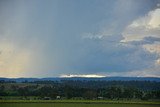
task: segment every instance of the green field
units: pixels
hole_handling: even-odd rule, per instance
[[[145,102],[143,101],[144,102],[124,101],[112,101],[100,100],[102,101],[94,100],[0,100],[0,107],[160,107],[160,103],[158,102]]]
[[[160,105],[154,105],[146,104],[148,105],[142,104],[102,104],[86,103],[0,103],[0,107],[160,107]]]
[[[95,104],[134,104],[149,105],[160,105],[160,102],[158,101],[139,101],[129,100],[131,101],[127,100],[0,100],[0,104],[7,103],[73,103],[80,104],[78,103],[83,104],[92,104],[90,103]]]

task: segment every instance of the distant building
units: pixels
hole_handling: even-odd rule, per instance
[[[60,99],[61,97],[60,96],[56,96],[56,99]]]
[[[51,100],[51,98],[49,97],[44,97],[44,100]]]

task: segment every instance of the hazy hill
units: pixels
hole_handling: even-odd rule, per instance
[[[27,82],[40,81],[53,81],[68,80],[80,80],[84,81],[82,80],[91,81],[89,80],[96,81],[153,81],[160,82],[160,78],[156,77],[111,77],[95,78],[86,78],[80,77],[64,78],[54,77],[52,78],[0,78],[0,81],[9,81],[22,82],[29,81]]]

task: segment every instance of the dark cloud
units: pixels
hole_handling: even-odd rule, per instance
[[[160,42],[160,37],[158,38],[159,37],[155,37],[149,36],[151,37],[146,37],[145,36],[144,41],[148,41],[148,43]]]
[[[157,3],[157,0],[154,1],[150,0],[142,0],[138,1],[132,0],[116,0],[118,1],[108,0],[79,1],[71,0],[67,1],[63,0],[45,1],[41,0],[29,1],[22,1],[16,0],[11,2],[7,0],[7,2],[0,2],[0,46],[5,49],[9,45],[9,50],[16,51],[13,55],[19,64],[17,57],[19,52],[26,53],[26,52],[31,53],[31,57],[29,61],[26,65],[24,69],[24,76],[58,76],[62,74],[88,74],[99,73],[124,72],[128,72],[136,70],[139,70],[153,66],[153,62],[157,57],[153,54],[146,52],[141,46],[137,45],[124,44],[119,42],[123,39],[121,34],[127,25],[137,18],[143,16],[155,7]],[[144,40],[139,42],[133,42],[130,44],[141,44],[157,42],[160,40],[157,38],[144,38]],[[91,34],[88,38],[83,38],[85,33]],[[24,55],[22,53],[20,59],[23,59]],[[22,72],[18,72],[20,76]],[[2,45],[2,41],[4,42]]]
[[[69,62],[71,65],[70,67],[71,71],[67,71],[66,73],[83,73],[81,74],[88,73],[97,73],[102,72],[108,74],[106,73],[117,72],[125,72],[137,70],[140,70],[152,67],[154,65],[153,61],[157,58],[156,55],[151,54],[145,51],[142,47],[132,46],[125,46],[121,44],[119,44],[119,40],[120,41],[122,36],[120,35],[114,35],[107,37],[103,37],[103,39],[101,40],[90,39],[86,39],[82,41],[81,48],[83,48],[83,52],[78,51],[78,53],[86,53],[80,56],[82,57],[78,59],[76,58],[76,53],[70,53],[75,55],[71,55],[72,60],[73,59],[76,59],[72,64]]]
[[[128,43],[134,45],[139,45],[152,44],[155,42],[160,42],[160,38],[151,36],[146,36],[148,37],[144,37],[142,40],[136,41],[132,41]]]

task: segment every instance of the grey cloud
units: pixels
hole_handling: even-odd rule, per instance
[[[145,37],[144,40],[149,42],[152,43],[156,42],[160,42],[160,36],[159,38],[157,37]]]
[[[147,44],[154,44],[154,42],[160,42],[160,38],[156,37],[148,36],[149,37],[145,37],[141,40],[139,41],[132,41],[128,43],[124,43],[127,44],[136,45],[139,46],[137,45],[141,46]],[[123,42],[122,41],[122,43],[123,43]]]
[[[146,68],[150,68],[150,67],[154,66],[154,65],[153,61],[157,58],[156,55],[151,54],[145,51],[143,48],[135,46],[129,47],[124,46],[118,43],[120,42],[117,41],[121,40],[122,35],[121,37],[120,34],[118,37],[120,38],[114,38],[118,36],[116,35],[117,36],[112,36],[103,38],[103,40],[99,41],[100,40],[97,41],[90,39],[83,40],[84,45],[81,46],[86,54],[79,59],[75,61],[72,65],[73,67],[73,71],[75,71],[83,74],[83,73],[87,72],[88,73],[93,73],[102,72],[108,74],[106,73],[113,72],[126,72],[134,70],[138,70]],[[110,41],[114,41],[115,42],[110,42]],[[85,43],[84,42],[87,42],[87,44]]]
[[[94,74],[117,72],[127,72],[135,70],[140,70],[145,68],[149,68],[153,66],[153,62],[157,57],[153,54],[146,52],[142,47],[134,45],[132,46],[129,45],[127,46],[119,42],[123,39],[121,33],[128,24],[136,18],[142,16],[150,10],[153,9],[157,1],[153,2],[150,0],[146,0],[136,1],[132,0],[102,1],[96,0],[92,2],[88,1],[68,1],[41,1],[35,0],[34,2],[22,1],[21,2],[17,1],[7,2],[6,4],[0,3],[0,24],[0,44],[2,39],[6,39],[7,43],[13,43],[17,49],[15,56],[22,50],[27,49],[25,50],[34,54],[28,64],[27,69],[24,69],[25,73],[24,77],[25,76],[57,76],[63,74]],[[147,38],[142,42],[146,41],[148,42],[158,41],[152,38]],[[89,32],[90,36],[82,37],[84,33],[88,33]],[[19,76],[21,73],[19,71]]]

